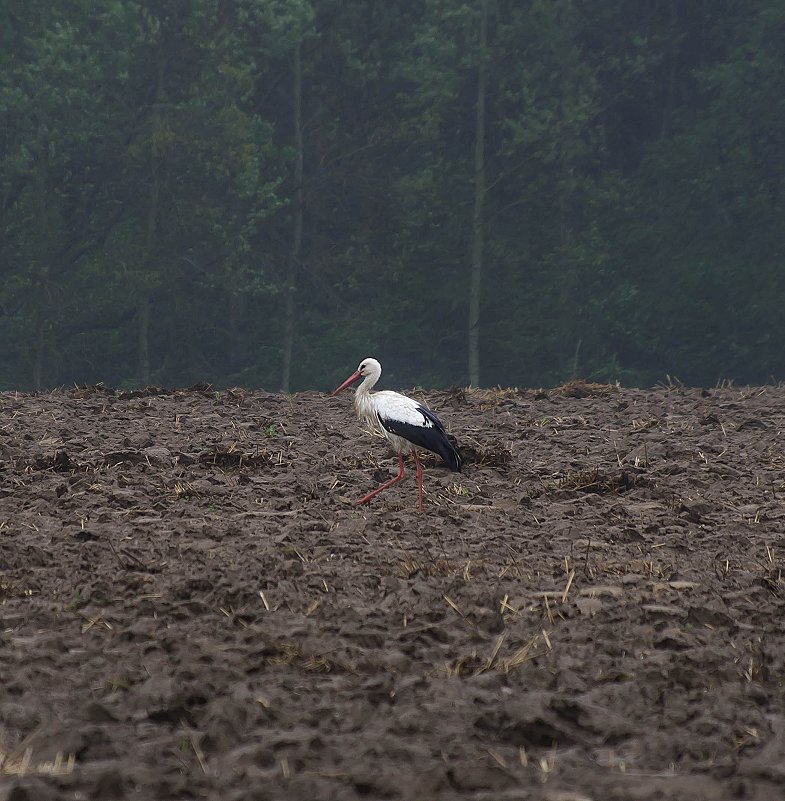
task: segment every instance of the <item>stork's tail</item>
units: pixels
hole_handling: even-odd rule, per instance
[[[461,472],[462,462],[462,457],[458,447],[457,441],[453,435],[447,433],[440,449],[439,454],[448,468],[454,472]]]

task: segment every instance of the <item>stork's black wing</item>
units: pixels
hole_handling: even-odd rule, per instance
[[[459,472],[461,468],[461,457],[454,439],[446,433],[443,425],[437,416],[423,405],[417,405],[417,412],[422,415],[422,422],[417,419],[405,421],[379,415],[379,420],[382,426],[388,431],[407,440],[416,446],[430,451],[439,455],[451,470]]]

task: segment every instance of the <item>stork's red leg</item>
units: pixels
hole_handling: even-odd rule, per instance
[[[414,449],[413,454],[416,466],[418,490],[418,497],[419,511],[423,512],[423,502],[422,497],[423,493],[422,478],[422,467],[416,451]]]
[[[384,490],[388,488],[403,479],[405,475],[404,461],[402,452],[399,452],[399,474],[389,481],[385,483],[356,502],[354,505],[360,505],[368,501]]]

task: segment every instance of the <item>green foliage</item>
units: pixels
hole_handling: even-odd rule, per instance
[[[27,388],[86,382],[276,386],[280,375],[288,262],[295,210],[292,52],[301,46],[304,168],[302,245],[298,273],[292,387],[328,389],[364,356],[379,356],[390,385],[466,383],[466,333],[473,199],[477,68],[482,58],[487,72],[485,238],[480,346],[484,384],[549,385],[574,376],[648,384],[671,374],[686,382],[710,384],[722,379],[753,382],[785,378],[782,247],[785,222],[781,160],[785,147],[784,61],[785,11],[777,0],[730,0],[721,4],[646,4],[568,0],[491,3],[487,50],[478,48],[479,4],[450,0],[416,4],[375,0],[194,0],[170,3],[71,0],[0,5],[0,387]]]

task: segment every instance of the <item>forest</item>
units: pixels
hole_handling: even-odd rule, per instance
[[[785,379],[785,5],[779,0],[283,0],[28,0],[0,0],[0,389],[26,390],[102,382],[113,387],[214,385],[289,391],[331,388],[367,355],[383,362],[386,386],[553,386],[575,377],[639,387],[672,381],[699,386]]]

